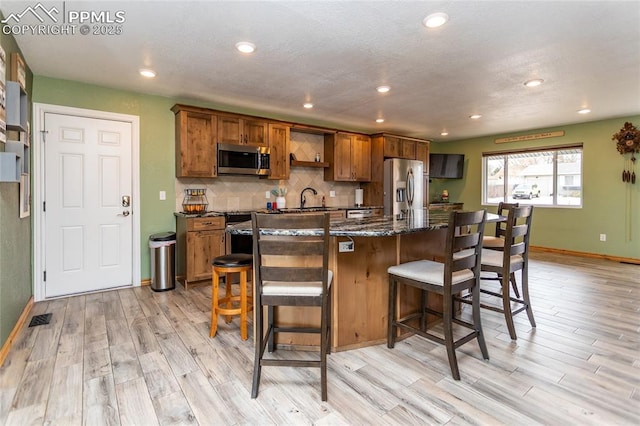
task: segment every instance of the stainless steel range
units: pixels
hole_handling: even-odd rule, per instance
[[[252,235],[239,235],[227,234],[230,238],[230,245],[231,253],[238,253],[253,254],[252,239]],[[231,225],[251,220],[251,211],[233,211],[231,212],[225,212],[225,225]]]

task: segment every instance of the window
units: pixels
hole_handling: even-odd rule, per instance
[[[497,204],[502,201],[548,206],[582,207],[582,145],[576,145],[530,150],[483,153],[483,204]]]

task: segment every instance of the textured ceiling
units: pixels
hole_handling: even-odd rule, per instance
[[[245,109],[254,114],[371,133],[383,131],[443,141],[640,114],[640,2],[522,1],[429,1],[325,2],[113,1],[41,1],[45,8],[57,7],[59,22],[71,11],[124,11],[121,35],[14,35],[34,74],[165,96],[201,100],[234,110]],[[446,12],[451,20],[439,29],[426,29],[420,21],[432,12]],[[37,4],[37,0],[16,2],[2,0],[0,6],[5,18]],[[233,46],[243,39],[257,44],[257,50],[251,57],[238,53]],[[154,68],[158,76],[150,81],[137,75],[140,67]],[[536,88],[525,88],[524,80],[544,78],[544,84]],[[39,24],[31,13],[19,17],[19,24]],[[377,93],[374,88],[384,83],[392,88],[385,96]],[[306,100],[316,104],[312,111],[301,108]],[[593,110],[588,116],[576,114],[584,106]],[[474,113],[482,114],[480,121],[467,118]],[[374,123],[377,117],[385,117],[384,124]],[[450,133],[446,138],[439,135],[444,129]]]

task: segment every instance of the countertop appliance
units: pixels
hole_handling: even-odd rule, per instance
[[[270,157],[270,149],[266,147],[217,143],[217,154],[218,174],[231,174],[250,175],[267,176],[270,172],[270,167],[269,163]]]
[[[230,253],[239,253],[252,254],[253,252],[252,235],[242,235],[228,234],[227,237],[230,238]],[[225,212],[225,225],[231,225],[251,220],[251,211],[234,211],[232,212]]]
[[[388,159],[384,161],[384,179],[383,183],[384,199],[384,215],[393,215],[399,218],[405,217],[411,210],[422,210],[424,207],[426,187],[428,183],[428,176],[423,175],[424,166],[422,161],[402,159]]]

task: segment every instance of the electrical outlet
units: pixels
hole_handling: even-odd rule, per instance
[[[606,242],[606,234],[600,234],[599,238],[601,242]]]
[[[265,197],[266,199],[270,199],[270,191],[266,191],[265,193]]]
[[[352,241],[341,241],[343,242],[339,242],[339,252],[353,252],[354,250],[354,242]]]
[[[331,197],[335,197],[336,195],[335,191],[331,190],[329,193],[330,198]]]
[[[162,200],[166,200],[166,191],[160,191],[159,194],[159,199]]]

